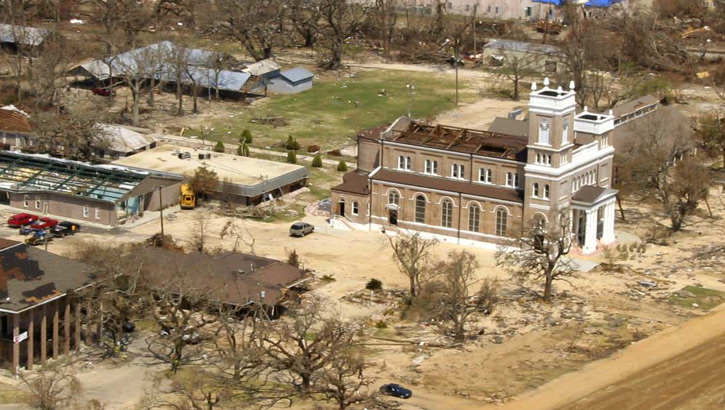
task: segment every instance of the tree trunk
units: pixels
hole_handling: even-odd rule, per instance
[[[193,83],[192,87],[193,107],[193,113],[198,113],[198,92],[196,83]]]
[[[177,111],[177,115],[182,115],[183,113],[183,97],[181,81],[182,80],[178,79],[177,84],[176,92],[177,94],[178,104]]]
[[[513,99],[516,101],[520,100],[519,99],[519,84],[520,80],[518,76],[514,78],[514,88]]]
[[[309,390],[311,386],[311,374],[307,373],[303,373],[300,375],[302,379],[302,388],[305,392],[309,391]]]
[[[617,202],[622,220],[626,222],[626,220],[624,210],[622,205],[621,198],[618,194],[617,197]]]
[[[552,288],[553,277],[551,273],[552,272],[550,272],[546,274],[545,286],[543,300],[547,302],[549,302],[551,298]]]
[[[138,83],[136,83],[131,86],[133,108],[132,113],[132,123],[134,126],[138,126],[139,118],[139,107],[140,103],[139,101],[141,97],[140,94],[140,87]]]
[[[150,77],[150,89],[148,101],[149,106],[153,107],[155,103],[155,88],[156,82],[155,84],[155,79],[152,74]]]
[[[410,286],[411,302],[412,304],[412,300],[417,296],[416,293],[416,283],[415,276],[411,276],[410,279]]]

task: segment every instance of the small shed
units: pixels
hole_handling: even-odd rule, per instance
[[[99,124],[95,127],[101,131],[101,143],[94,147],[96,151],[96,156],[103,158],[107,156],[115,159],[120,157],[124,157],[156,147],[156,141],[151,137],[129,129],[125,127],[113,124]]]
[[[15,148],[27,146],[32,135],[33,128],[30,122],[28,114],[12,105],[0,108],[0,138],[3,145],[11,148]]]
[[[0,45],[4,48],[12,50],[13,52],[30,51],[40,47],[51,34],[50,30],[38,28],[7,24],[0,24]]]
[[[271,79],[276,77],[280,75],[281,66],[276,62],[270,59],[265,59],[248,65],[241,71],[243,71],[252,75],[266,79]]]
[[[307,70],[301,67],[296,67],[282,72],[278,76],[270,80],[268,87],[269,91],[277,93],[289,94],[296,93],[308,90],[313,86],[314,74]]]
[[[559,72],[563,64],[564,52],[558,47],[549,45],[525,42],[503,39],[495,39],[484,45],[483,56],[484,63],[496,66],[504,65],[507,60],[517,59],[519,67],[524,67],[528,70],[553,73]]]

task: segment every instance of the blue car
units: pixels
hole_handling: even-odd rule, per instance
[[[386,384],[380,387],[380,392],[381,394],[395,397],[405,399],[412,397],[412,391],[401,386],[397,384]]]

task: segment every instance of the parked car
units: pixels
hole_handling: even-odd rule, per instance
[[[296,236],[301,237],[311,233],[314,231],[314,226],[310,224],[303,222],[295,222],[290,228],[290,236]]]
[[[81,225],[72,222],[66,221],[61,221],[56,226],[51,229],[51,234],[55,237],[64,237],[68,235],[73,235],[81,230]]]
[[[7,222],[10,227],[14,228],[18,228],[27,225],[31,224],[37,220],[38,216],[26,213],[20,213],[10,217]]]
[[[380,394],[387,395],[399,398],[407,399],[412,397],[412,391],[401,386],[397,384],[386,384],[380,387]]]
[[[91,91],[94,95],[104,96],[105,97],[109,97],[113,95],[115,95],[115,91],[111,89],[103,88],[92,88]]]
[[[57,220],[46,217],[42,217],[28,226],[21,228],[19,232],[22,235],[28,234],[32,231],[37,230],[53,229],[58,223]]]

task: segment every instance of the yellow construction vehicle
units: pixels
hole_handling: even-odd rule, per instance
[[[181,192],[180,205],[181,209],[194,209],[196,204],[196,200],[195,195],[189,184],[181,184]]]

